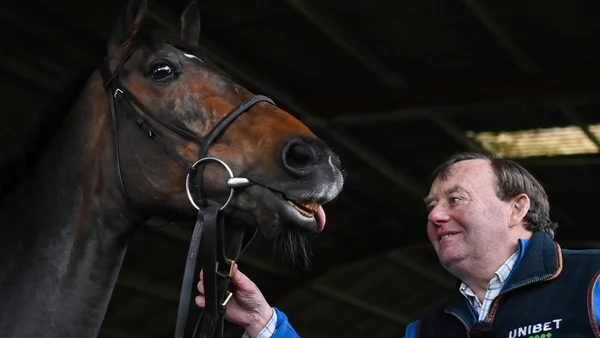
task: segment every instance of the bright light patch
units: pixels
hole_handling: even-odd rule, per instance
[[[479,142],[486,150],[496,154],[501,157],[506,158],[519,158],[584,154],[598,153],[599,149],[586,135],[579,127],[573,126],[561,127],[539,129],[525,130],[509,132],[484,132],[476,133],[471,131],[467,132],[467,136]],[[590,132],[600,139],[600,124],[589,126]]]

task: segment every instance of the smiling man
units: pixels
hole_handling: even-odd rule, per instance
[[[528,171],[515,162],[477,153],[461,153],[451,157],[435,170],[429,194],[424,200],[428,209],[427,233],[443,267],[461,282],[454,296],[438,308],[433,309],[420,320],[407,325],[405,338],[422,337],[504,337],[600,337],[598,323],[600,319],[600,250],[563,250],[553,239],[557,224],[550,220],[550,208],[547,195],[542,186]],[[282,312],[269,306],[254,283],[238,272],[233,281],[237,294],[236,303],[227,313],[229,320],[246,328],[246,336],[264,338],[289,338],[298,336]],[[196,303],[203,307],[203,298],[199,296]],[[201,281],[198,286],[201,295],[203,290]]]
[[[516,257],[519,239],[530,239],[532,235],[530,228],[534,227],[538,230],[553,230],[555,226],[548,218],[549,207],[543,188],[528,174],[517,167],[502,166],[504,176],[509,178],[509,169],[516,171],[512,175],[513,182],[507,182],[504,188],[506,192],[498,189],[495,170],[488,159],[467,159],[441,168],[431,187],[430,194],[425,200],[429,212],[427,226],[428,236],[444,268],[464,283],[463,292],[474,293],[478,299],[484,299],[488,284],[493,278],[497,270],[511,257]],[[525,219],[530,210],[532,198],[537,205],[538,215],[535,221]],[[528,182],[527,187],[513,187],[513,185]]]

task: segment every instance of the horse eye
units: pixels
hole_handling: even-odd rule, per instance
[[[175,74],[175,73],[172,68],[168,65],[164,64],[161,64],[154,67],[151,72],[151,76],[153,80],[158,81],[167,81],[171,79]]]

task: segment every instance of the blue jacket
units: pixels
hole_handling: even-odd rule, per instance
[[[535,336],[535,333],[560,332],[560,337],[600,337],[600,250],[563,250],[545,233],[535,232],[531,240],[519,240],[519,258],[502,292],[490,309],[491,322],[488,327],[499,337],[517,338]],[[440,307],[430,312],[423,318],[408,325],[405,332],[405,338],[465,336],[466,331],[473,330],[477,319],[468,301],[457,290],[457,295]],[[277,330],[272,338],[294,338],[299,337],[282,311],[275,309],[277,313]],[[558,335],[545,335],[546,338]]]
[[[275,307],[273,308],[277,315],[276,331],[272,338],[298,338],[300,337],[295,331],[289,322],[287,316],[280,310]]]
[[[429,312],[419,321],[410,324],[406,329],[405,338],[414,338],[465,337],[468,332],[475,337],[474,331],[485,332],[492,332],[495,337],[519,338],[540,337],[567,337],[571,338],[600,337],[600,283],[600,250],[564,250],[544,232],[536,232],[529,241],[519,240],[519,258],[500,294],[496,298],[490,307],[486,320],[478,323],[472,307],[462,294],[458,292],[441,306]]]

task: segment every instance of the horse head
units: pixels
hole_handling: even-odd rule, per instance
[[[191,2],[181,15],[177,33],[145,31],[141,29],[147,9],[146,0],[131,0],[122,13],[109,40],[104,77],[105,85],[114,86],[110,93],[117,107],[125,98],[134,114],[125,114],[117,108],[119,168],[126,196],[134,207],[146,216],[155,215],[167,218],[193,216],[197,211],[190,202],[201,203],[205,197],[208,204],[224,205],[230,194],[228,166],[233,175],[247,179],[234,193],[223,212],[256,224],[264,235],[270,237],[289,231],[318,232],[323,229],[325,218],[322,205],[334,199],[341,192],[343,181],[339,158],[300,121],[268,99],[254,96],[251,92],[236,83],[212,62],[199,44],[200,21],[197,3]],[[206,156],[222,160],[204,162],[194,166],[195,161]]]

